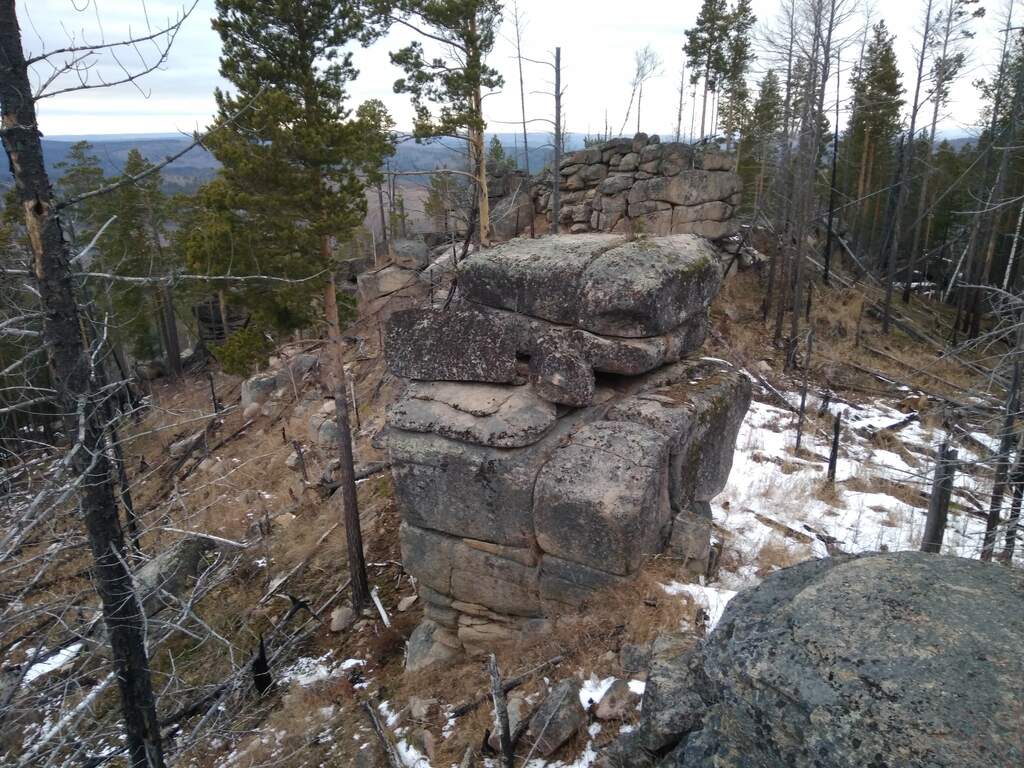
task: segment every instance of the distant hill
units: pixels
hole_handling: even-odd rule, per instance
[[[108,135],[57,136],[42,139],[44,158],[52,180],[57,180],[60,175],[57,164],[66,159],[74,142],[85,140],[93,145],[93,153],[98,157],[106,175],[115,176],[122,172],[130,150],[137,148],[148,161],[156,163],[180,151],[191,142],[190,138],[177,134],[124,134]],[[465,163],[464,148],[456,139],[419,144],[411,140],[400,143],[390,165],[393,171],[426,171],[443,166],[455,168]],[[167,192],[191,192],[215,176],[219,163],[207,150],[197,146],[162,171]],[[551,160],[551,138],[549,134],[528,133],[530,168],[535,173]],[[497,133],[507,153],[523,165],[522,134]],[[583,147],[583,134],[566,134],[566,148],[571,150]],[[13,181],[6,164],[0,164],[0,186],[9,187]]]

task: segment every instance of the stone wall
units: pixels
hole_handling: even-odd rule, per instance
[[[595,232],[642,233],[650,235],[695,234],[714,240],[725,238],[736,231],[735,210],[741,199],[741,181],[735,170],[735,157],[711,145],[691,145],[683,143],[662,143],[658,137],[640,133],[631,139],[613,139],[597,146],[571,153],[562,159],[559,171],[561,198],[561,226],[571,233]],[[551,172],[547,170],[532,180],[528,191],[545,232],[551,221]],[[498,214],[515,207],[509,198],[495,202]],[[502,232],[508,229],[507,222],[502,220]]]
[[[632,576],[648,555],[669,550],[695,577],[706,570],[711,526],[709,501],[724,487],[729,474],[736,435],[751,396],[748,378],[724,362],[696,357],[708,330],[708,306],[720,287],[719,253],[705,239],[692,235],[640,238],[593,234],[515,240],[470,256],[459,268],[457,300],[447,309],[416,308],[394,312],[385,328],[385,349],[390,370],[410,383],[389,413],[388,443],[399,511],[404,566],[417,580],[426,618],[410,640],[408,666],[413,669],[545,630],[549,621],[567,611],[577,611],[595,591]]]

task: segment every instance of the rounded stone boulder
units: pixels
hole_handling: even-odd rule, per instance
[[[758,587],[736,596],[703,651],[703,672],[709,685],[701,687],[707,707],[699,730],[681,734],[676,748],[660,765],[768,768],[827,766],[831,768],[963,768],[1024,765],[1024,653],[1024,571],[971,560],[912,552],[814,560],[773,574]]]

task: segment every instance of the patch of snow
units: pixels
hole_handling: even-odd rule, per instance
[[[82,643],[75,643],[59,651],[48,658],[31,666],[26,672],[23,680],[23,684],[27,684],[50,672],[57,670],[65,666],[75,659],[82,648]],[[34,653],[34,649],[30,651],[30,655]]]
[[[628,681],[628,686],[630,691],[639,696],[643,696],[646,688],[646,682],[641,680],[634,680],[632,679]]]
[[[589,679],[584,681],[581,686],[579,696],[581,704],[586,710],[592,703],[597,704],[616,680],[614,676],[600,680],[593,675]]]
[[[692,598],[708,615],[707,630],[711,631],[717,624],[721,618],[728,603],[737,593],[736,591],[697,584],[684,584],[674,581],[667,585],[662,585],[664,590],[671,595],[685,594]]]

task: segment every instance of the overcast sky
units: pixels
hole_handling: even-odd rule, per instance
[[[634,51],[648,44],[664,59],[663,74],[646,87],[640,126],[649,133],[674,134],[683,31],[694,23],[700,0],[519,0],[525,19],[524,54],[539,60],[550,56],[556,45],[561,45],[567,131],[588,133],[602,131],[606,113],[614,133],[620,129],[625,114]],[[166,65],[137,84],[59,95],[39,101],[40,124],[45,135],[191,132],[208,124],[214,110],[212,90],[222,83],[218,75],[219,39],[209,25],[215,1],[201,0],[182,28]],[[24,43],[29,55],[75,43],[110,41],[159,27],[181,10],[180,4],[163,0],[24,0],[18,5]],[[384,100],[401,128],[408,128],[412,115],[407,96],[393,94],[392,85],[399,73],[387,55],[411,39],[410,31],[398,27],[369,49],[357,49],[354,60],[361,73],[351,90],[353,105],[370,97]],[[980,106],[972,80],[989,73],[997,57],[997,31],[1005,22],[1004,0],[988,8],[988,16],[979,22],[968,75],[961,78],[942,126],[947,134],[971,133]],[[502,36],[490,61],[506,78],[505,90],[486,99],[486,115],[491,131],[512,131],[520,113],[518,83],[513,50],[510,0]],[[883,3],[876,13],[895,32],[902,70],[908,74],[914,67],[914,48],[922,0]],[[527,90],[551,91],[551,73],[547,67],[526,64]],[[527,96],[527,117],[549,117],[552,111],[551,96],[535,93]],[[780,0],[752,0],[761,27],[774,19]],[[119,60],[129,70],[154,53],[152,46],[142,45],[139,52],[122,51]],[[91,83],[101,74],[111,79],[120,72],[110,56],[98,59]],[[688,93],[683,132],[687,132],[690,113]],[[41,66],[35,72],[40,82],[49,72]],[[636,125],[635,111],[625,132],[632,133]],[[844,58],[851,60],[857,51],[851,44]],[[546,131],[544,123],[536,122],[530,130]],[[850,24],[849,33],[862,24],[859,19]],[[758,61],[754,79],[766,65]],[[72,85],[66,79],[54,85]]]

